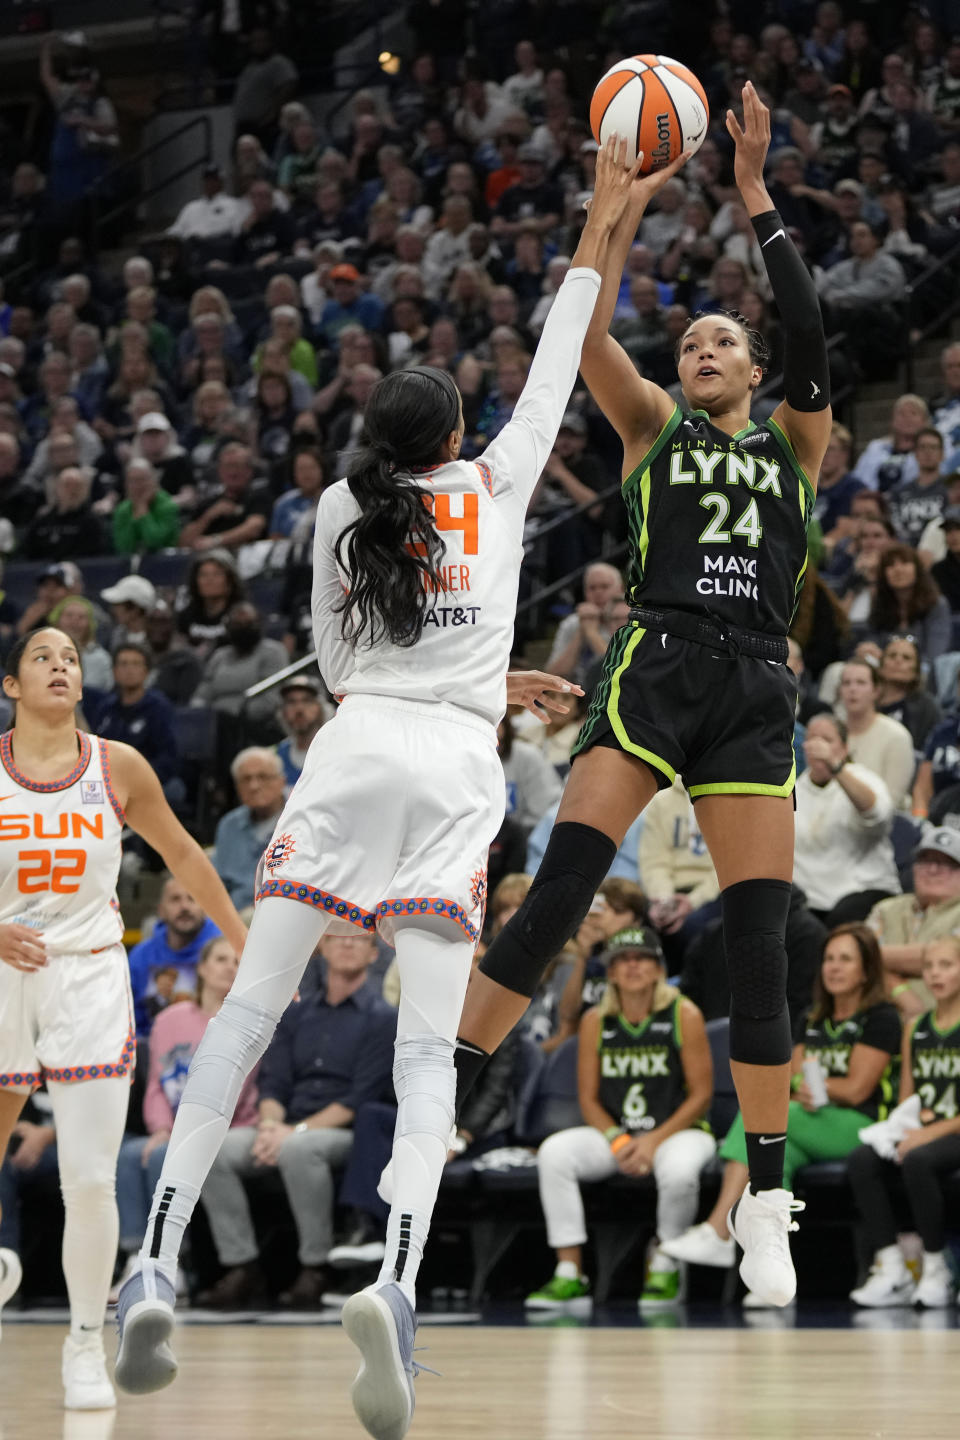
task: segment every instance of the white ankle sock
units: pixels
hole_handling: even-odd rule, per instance
[[[566,1280],[575,1280],[580,1278],[580,1272],[577,1265],[571,1261],[558,1261],[555,1272],[555,1278]]]

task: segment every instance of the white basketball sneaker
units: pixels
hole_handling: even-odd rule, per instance
[[[62,1377],[64,1388],[64,1407],[69,1410],[96,1410],[111,1409],[116,1406],[116,1396],[107,1374],[102,1334],[96,1332],[80,1341],[68,1334],[64,1342],[62,1356]]]
[[[0,1312],[7,1302],[13,1297],[20,1285],[22,1277],[22,1270],[19,1258],[15,1252],[6,1248],[0,1248]]]
[[[894,1244],[878,1250],[869,1275],[865,1283],[850,1293],[850,1299],[859,1306],[867,1308],[885,1308],[912,1305],[917,1287],[898,1245]]]
[[[706,1221],[689,1228],[679,1236],[659,1242],[660,1249],[668,1256],[688,1263],[719,1268],[733,1268],[736,1258],[736,1248],[732,1238],[722,1239],[711,1224]]]
[[[924,1252],[921,1278],[913,1296],[913,1304],[919,1308],[930,1309],[944,1309],[951,1305],[955,1291],[954,1281],[943,1251],[936,1253]]]
[[[748,1186],[741,1198],[731,1210],[727,1222],[731,1234],[744,1252],[738,1271],[748,1290],[765,1303],[774,1306],[785,1306],[794,1299],[796,1292],[796,1277],[789,1246],[789,1234],[799,1228],[791,1217],[805,1208],[804,1202],[795,1200],[791,1192],[784,1189],[764,1190],[754,1195]]]

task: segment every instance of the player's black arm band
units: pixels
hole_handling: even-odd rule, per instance
[[[814,412],[826,409],[830,402],[828,358],[819,299],[813,282],[777,211],[773,209],[751,218],[784,331],[784,392],[787,403],[796,411]]]

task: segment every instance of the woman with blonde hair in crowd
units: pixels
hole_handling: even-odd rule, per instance
[[[810,1008],[795,1030],[784,1173],[786,1186],[801,1166],[812,1161],[844,1158],[856,1147],[861,1127],[886,1116],[894,1101],[896,1059],[900,1045],[900,1021],[895,1007],[886,998],[884,972],[877,938],[864,924],[838,926],[827,938]],[[746,1176],[746,1152],[742,1116],[738,1114],[719,1151],[726,1163],[720,1193],[708,1219],[663,1245],[666,1253],[683,1262],[732,1269],[737,1251],[728,1227],[728,1213],[742,1191]],[[749,1292],[744,1302],[747,1308],[763,1308]]]
[[[222,350],[236,363],[243,364],[246,358],[243,336],[226,296],[217,286],[205,285],[198,288],[191,298],[188,311],[188,324],[181,333],[178,342],[178,359],[181,366],[203,348],[197,333],[197,323],[201,316],[214,315],[219,318],[222,328]]]
[[[456,326],[463,346],[466,350],[486,337],[489,329],[489,319],[487,311],[492,285],[488,273],[479,265],[471,261],[465,261],[456,267],[447,292],[447,313]]]
[[[532,1311],[578,1311],[590,1307],[589,1282],[583,1272],[582,1248],[588,1238],[580,1182],[607,1179],[619,1173],[637,1177],[652,1175],[657,1185],[657,1240],[650,1255],[640,1306],[654,1308],[677,1304],[683,1297],[683,1274],[663,1246],[693,1223],[697,1211],[700,1173],[715,1153],[715,1142],[705,1118],[712,1098],[713,1076],[710,1048],[700,1010],[665,981],[665,961],[654,930],[630,927],[612,936],[606,951],[607,985],[601,1004],[585,1013],[578,1030],[578,1094],[584,1125],[550,1135],[538,1151],[537,1164],[548,1241],[558,1257],[553,1277],[524,1301]]]
[[[97,621],[93,606],[85,596],[71,594],[54,607],[49,616],[50,623],[65,632],[75,645],[80,659],[84,687],[110,692],[114,686],[113,664],[110,654],[96,641]]]

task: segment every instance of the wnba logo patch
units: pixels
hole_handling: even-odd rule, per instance
[[[81,781],[80,785],[81,801],[84,805],[104,804],[103,786],[101,781]]]
[[[282,866],[295,852],[295,841],[293,836],[289,834],[283,834],[274,839],[265,852],[264,861],[265,867],[271,871]]]

